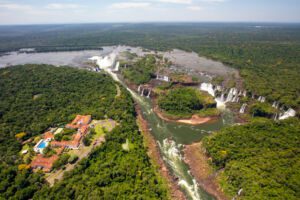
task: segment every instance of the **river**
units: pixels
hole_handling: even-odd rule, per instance
[[[162,157],[174,176],[178,178],[178,183],[186,195],[188,199],[195,200],[209,200],[214,198],[199,187],[194,177],[190,174],[189,169],[183,160],[182,153],[183,145],[199,142],[203,137],[229,124],[233,123],[233,119],[232,115],[228,110],[224,110],[221,118],[214,122],[195,126],[179,124],[174,122],[168,122],[161,119],[153,112],[151,101],[145,97],[142,97],[127,87],[118,77],[118,75],[108,70],[107,72],[112,76],[114,80],[119,82],[127,88],[136,102],[140,105],[144,119],[148,122],[148,126],[151,132],[158,144]],[[65,52],[30,53],[32,54],[12,52],[6,55],[0,57],[0,68],[12,65],[33,63],[36,64],[50,64],[59,66],[62,65],[68,65],[76,67],[83,67],[90,57],[95,56],[102,56],[113,52],[117,54],[128,50],[140,56],[154,52],[145,51],[141,48],[122,46],[117,47],[114,46],[110,47],[103,47],[103,51],[87,51]],[[215,69],[219,73],[223,73],[232,72],[232,70],[221,64],[207,59],[195,56],[194,53],[184,52],[176,50],[176,51],[166,53],[165,56],[173,59],[173,61],[179,60],[177,64],[181,66],[185,66],[182,62],[182,56],[188,57],[189,62],[188,65],[193,68],[196,64],[200,65],[203,60],[202,67],[207,65],[208,68],[211,61],[214,65],[210,70]],[[180,55],[177,60],[176,55]],[[190,59],[197,59],[191,61]]]
[[[191,174],[188,166],[184,161],[182,155],[183,145],[198,142],[205,136],[209,134],[213,131],[216,131],[225,126],[233,123],[234,119],[232,113],[228,110],[224,109],[221,116],[216,122],[195,126],[179,124],[174,122],[168,122],[159,118],[155,112],[153,112],[153,107],[151,101],[147,98],[138,94],[125,85],[125,83],[119,79],[118,75],[108,70],[107,71],[114,80],[120,82],[131,94],[134,99],[139,105],[141,107],[143,118],[147,121],[149,129],[151,133],[157,141],[163,160],[164,160],[174,176],[178,179],[178,183],[186,195],[189,200],[211,200],[215,198],[209,194],[199,186],[195,179]]]

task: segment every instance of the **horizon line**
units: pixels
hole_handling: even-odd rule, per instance
[[[0,24],[0,26],[32,26],[37,25],[35,26],[44,25],[80,25],[99,24],[173,24],[178,23],[182,24],[197,23],[210,23],[233,24],[254,24],[252,23],[261,24],[300,24],[300,20],[299,22],[287,21],[281,21],[283,22],[277,21],[139,21],[141,22],[135,21],[137,22],[129,21],[123,21],[118,22],[117,21],[113,22],[73,22],[53,23],[31,23],[25,24],[27,23],[21,24],[23,23],[9,24]]]

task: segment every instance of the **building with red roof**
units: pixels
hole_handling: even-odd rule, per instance
[[[80,144],[80,139],[81,141],[82,135],[79,133],[77,133],[72,136],[73,138],[73,140],[67,141],[52,141],[51,144],[52,147],[61,147],[73,149],[78,149]]]
[[[50,141],[54,139],[54,137],[53,133],[48,131],[49,132],[44,133],[44,139],[48,141]]]
[[[66,128],[70,128],[75,129],[82,127],[80,126],[88,125],[90,123],[91,119],[91,115],[77,115],[73,121],[69,124],[66,125]]]
[[[31,168],[35,169],[40,168],[45,172],[50,172],[52,168],[55,161],[58,160],[59,157],[57,155],[53,155],[53,156],[47,158],[40,154],[38,154],[35,159],[31,162],[30,167],[31,165]]]
[[[83,126],[78,129],[79,133],[83,136],[87,134],[88,132],[88,130],[89,126],[87,125],[85,125]]]

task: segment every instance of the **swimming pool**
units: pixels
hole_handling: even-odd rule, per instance
[[[43,140],[44,141],[41,141],[37,147],[37,148],[42,149],[46,147],[48,143],[47,142]]]

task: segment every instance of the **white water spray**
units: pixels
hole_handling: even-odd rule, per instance
[[[296,115],[296,111],[291,108],[289,108],[286,112],[282,113],[280,117],[279,116],[279,120],[283,120],[291,117],[295,117]]]
[[[247,104],[245,102],[241,107],[239,112],[242,114],[246,112],[245,111]]]
[[[179,180],[178,185],[180,185],[189,195],[193,200],[199,200],[201,199],[201,195],[199,189],[198,190],[198,185],[195,179],[192,179],[192,182],[190,183],[185,179],[186,173],[185,169],[181,167],[182,160],[183,158],[179,150],[180,146],[175,143],[175,141],[169,139],[165,139],[162,144],[158,143],[161,150],[163,154],[164,159],[172,169],[173,170],[175,175]],[[189,174],[188,171],[187,174]]]

